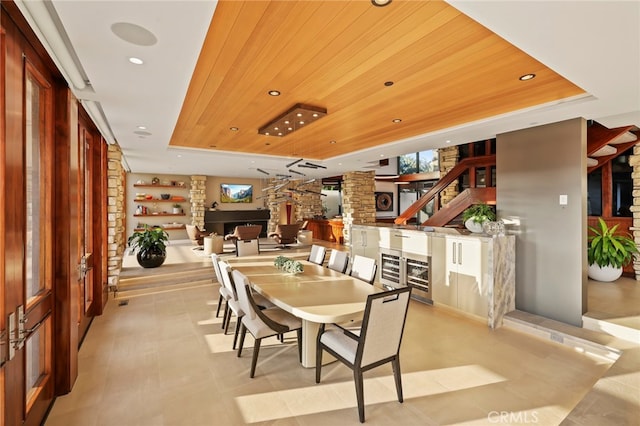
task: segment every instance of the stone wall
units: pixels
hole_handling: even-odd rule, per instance
[[[375,171],[359,172],[348,172],[343,175],[343,196],[342,200],[343,204],[343,220],[344,228],[343,233],[345,245],[350,243],[350,226],[356,224],[375,224],[376,220],[375,197]]]
[[[125,176],[122,164],[122,153],[118,145],[109,145],[107,155],[107,242],[108,246],[107,259],[107,267],[108,283],[109,289],[115,292],[119,282],[119,278],[122,266],[122,257],[126,246],[125,233]]]
[[[191,214],[191,224],[196,226],[203,231],[205,224],[205,210],[206,188],[206,176],[191,176],[190,192]]]
[[[281,188],[277,192],[272,189],[265,192],[268,200],[267,204],[270,211],[270,218],[267,232],[274,232],[277,226],[280,222],[281,215],[286,215],[285,209],[288,203],[291,203],[292,212],[291,223],[301,222],[306,218],[322,215],[322,203],[320,193],[323,185],[320,180],[306,184],[303,186],[298,186],[301,181],[296,180]],[[283,182],[278,179],[272,179],[267,186],[273,186]],[[283,197],[289,195],[293,201],[286,201]],[[305,189],[314,192],[303,192]]]
[[[637,246],[640,247],[640,145],[635,145],[633,149],[633,154],[630,156],[629,163],[632,168],[632,173],[633,189],[632,193],[633,199],[633,206],[630,208],[632,212],[633,218],[632,226],[630,228]],[[633,266],[635,273],[635,278],[640,281],[640,258],[634,258]]]
[[[438,149],[439,160],[440,176],[441,180],[458,162],[459,156],[458,146],[451,146],[453,147],[442,148]],[[445,205],[452,200],[459,194],[458,187],[458,179],[457,179],[441,192],[440,198],[441,206]]]

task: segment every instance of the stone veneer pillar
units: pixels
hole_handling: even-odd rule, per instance
[[[352,225],[359,224],[375,224],[376,220],[375,199],[375,171],[368,171],[364,172],[358,171],[356,172],[349,172],[344,174],[342,187],[343,193],[342,197],[343,207],[343,222],[344,226],[343,233],[345,244],[350,244],[350,229]]]
[[[632,175],[633,189],[632,193],[633,199],[633,204],[630,209],[632,212],[633,218],[632,225],[630,229],[632,233],[637,246],[640,247],[640,145],[634,145],[633,152],[629,159],[629,163],[632,168]],[[633,262],[633,267],[635,274],[635,278],[640,281],[640,259],[635,258]]]
[[[321,181],[317,181],[304,185],[301,189],[313,191],[313,193],[307,193],[291,192],[293,215],[292,213],[291,223],[301,222],[306,218],[312,218],[317,215],[322,215],[322,203],[320,194],[322,187]],[[275,231],[276,227],[280,222],[280,218],[283,210],[286,209],[287,201],[277,202],[278,196],[284,193],[288,190],[295,189],[298,185],[299,181],[293,181],[284,188],[281,188],[277,193],[273,190],[268,190],[266,194],[268,199],[268,204],[270,211],[270,219],[268,225],[268,233]],[[278,184],[281,180],[273,179],[267,184],[270,186]]]
[[[125,228],[124,224],[125,216],[125,175],[122,163],[122,153],[120,147],[116,144],[108,146],[107,159],[107,246],[107,272],[109,289],[115,292],[119,282],[119,278],[122,267],[122,258],[125,248]]]
[[[191,224],[196,226],[203,231],[205,224],[205,209],[206,187],[206,176],[191,176],[190,197],[191,209]]]
[[[458,147],[455,146],[438,149],[440,174],[440,180],[458,163],[459,155]],[[459,194],[458,185],[458,179],[456,179],[441,192],[440,199],[441,206],[445,205],[452,200]]]

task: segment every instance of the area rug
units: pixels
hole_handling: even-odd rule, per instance
[[[276,252],[285,250],[269,241],[270,242],[260,243],[260,253]],[[227,255],[235,255],[235,247],[233,243],[229,242],[225,242],[223,246],[223,251],[220,255],[224,256]],[[210,257],[205,252],[203,247],[195,247],[195,245],[192,249],[193,254],[199,257]]]

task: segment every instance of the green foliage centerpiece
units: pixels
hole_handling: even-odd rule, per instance
[[[277,268],[286,272],[294,274],[303,272],[303,267],[302,263],[293,259],[288,258],[284,256],[277,256],[274,261],[274,266]]]

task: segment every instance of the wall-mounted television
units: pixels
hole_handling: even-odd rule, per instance
[[[222,203],[252,203],[253,185],[249,184],[220,184],[220,198]]]

